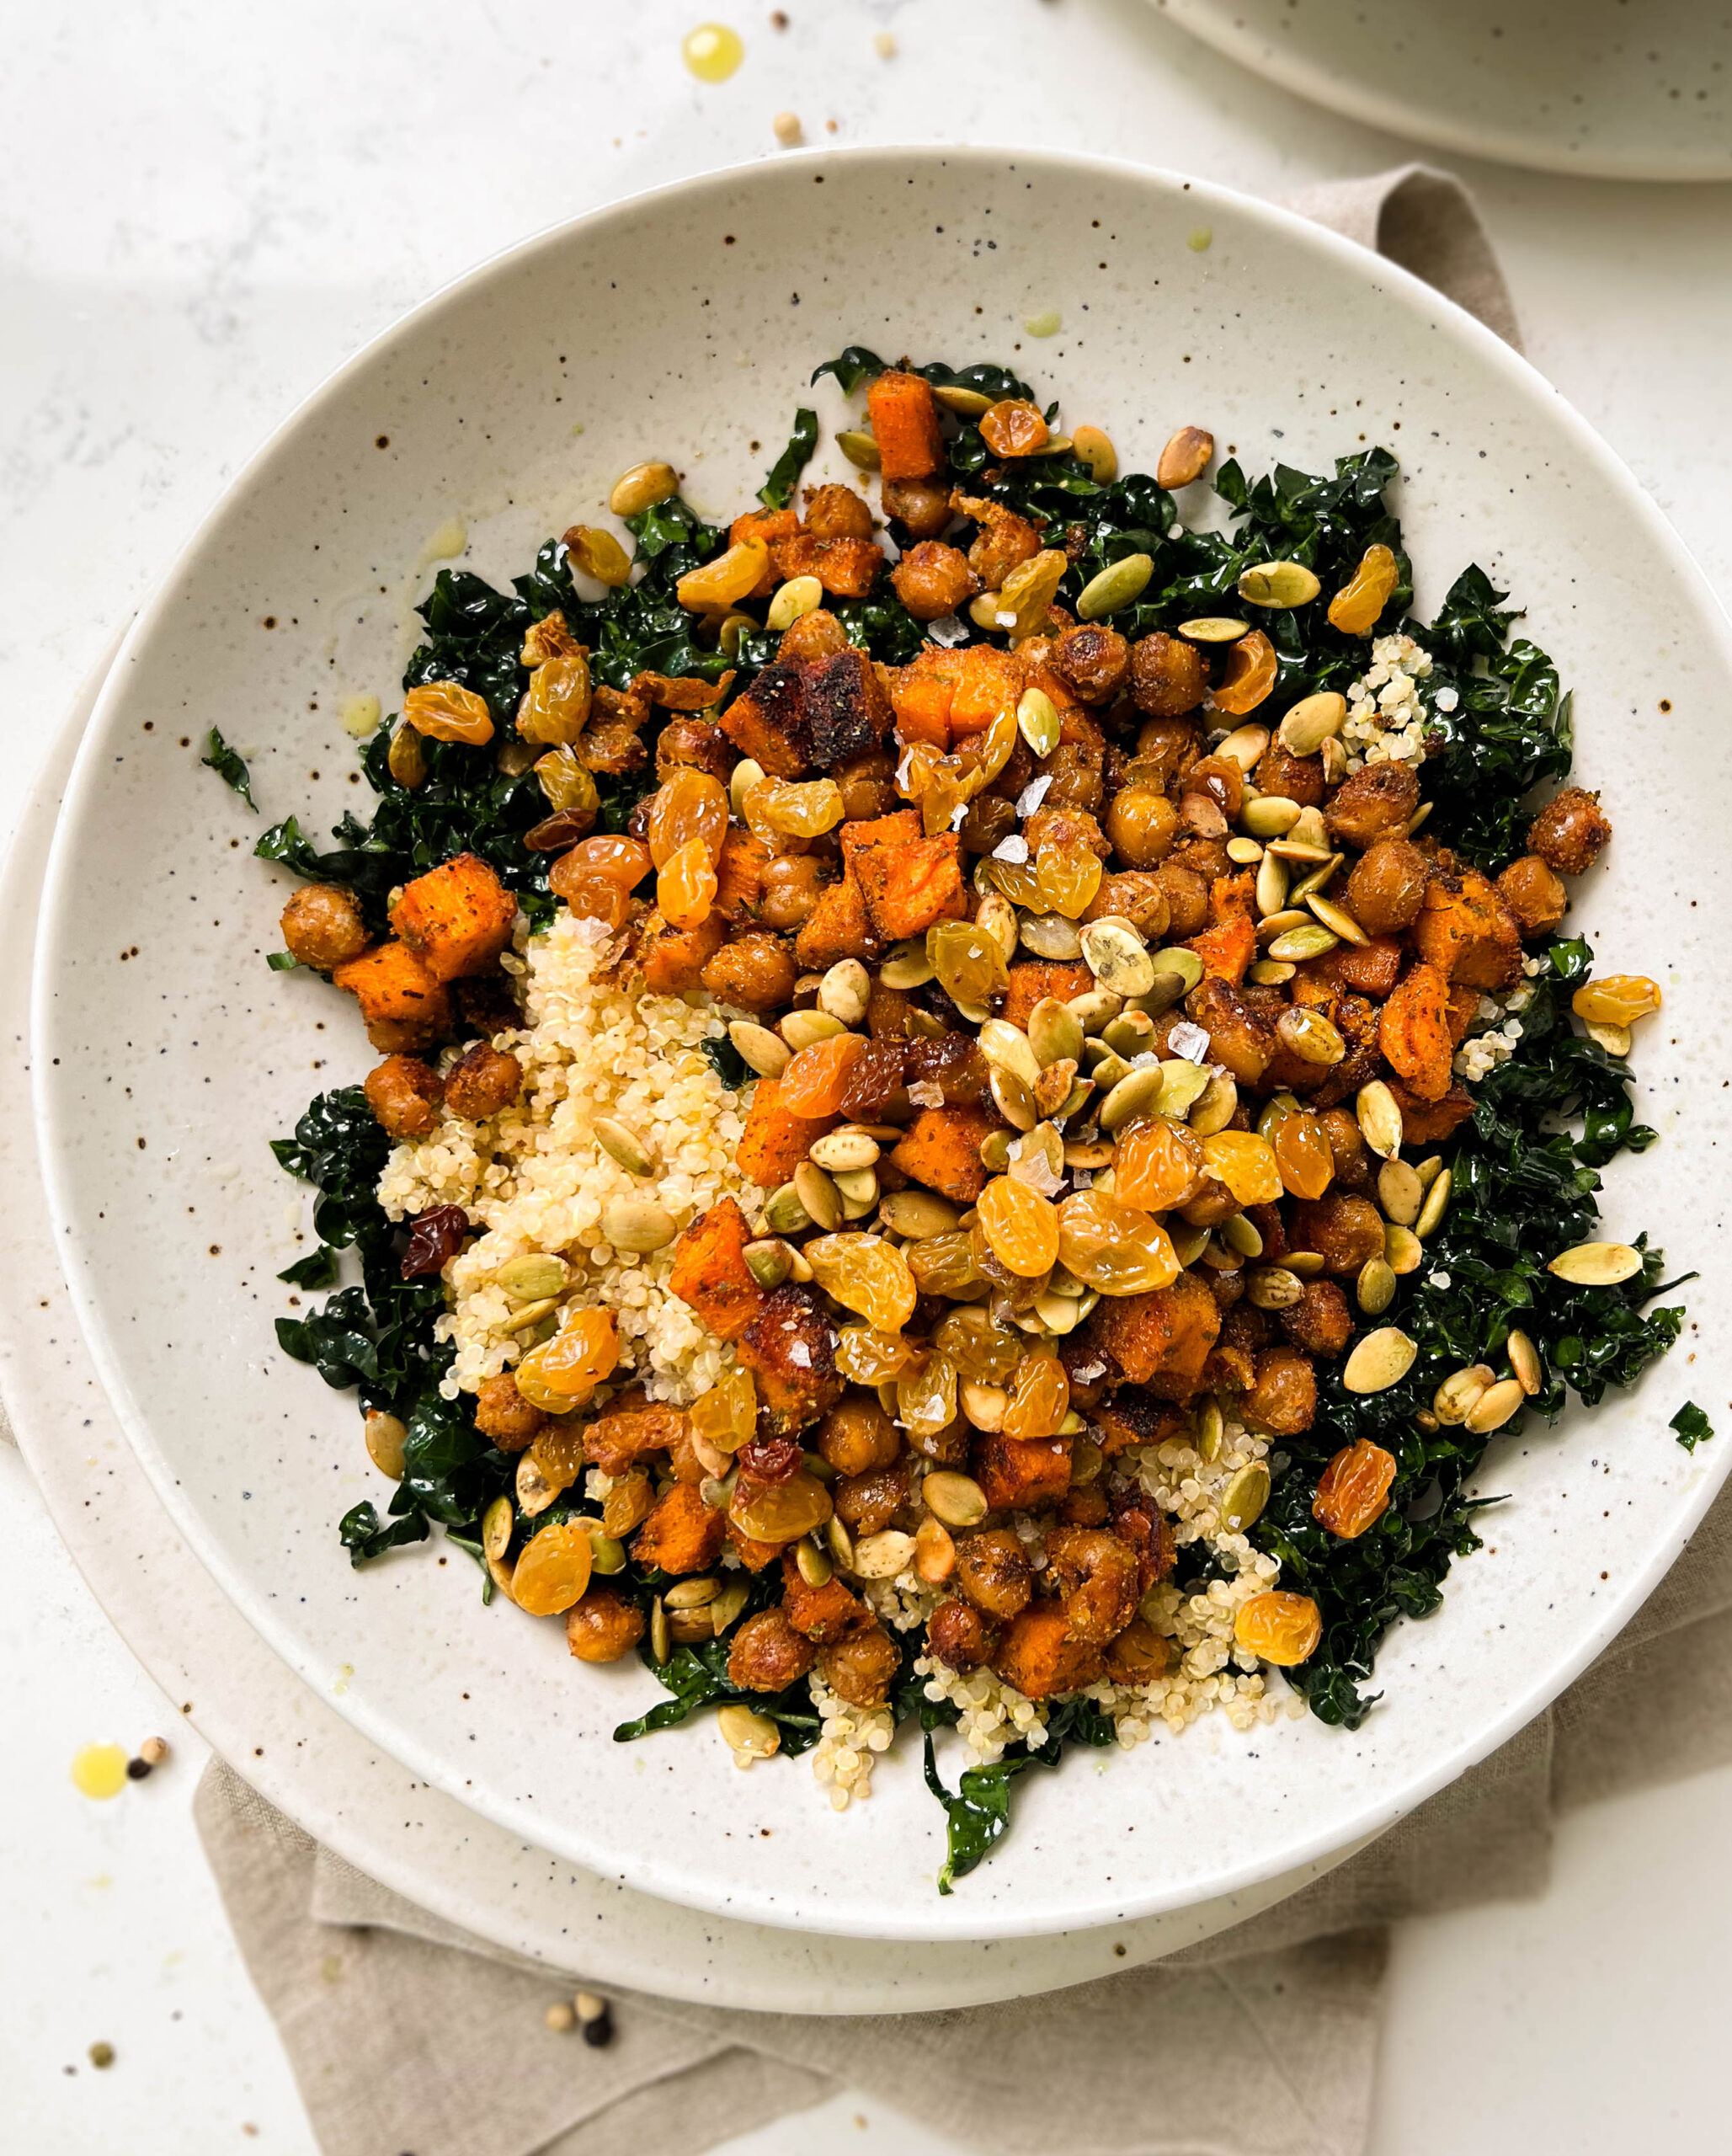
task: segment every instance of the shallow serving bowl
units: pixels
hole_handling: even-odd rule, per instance
[[[456,547],[495,581],[522,568],[544,536],[600,514],[613,476],[648,455],[674,461],[699,510],[722,515],[749,499],[802,398],[818,403],[828,445],[842,402],[805,376],[842,345],[1014,364],[1146,467],[1175,424],[1205,424],[1253,470],[1388,443],[1408,467],[1400,496],[1426,612],[1470,558],[1511,586],[1576,691],[1580,771],[1604,790],[1617,839],[1575,911],[1609,963],[1661,979],[1668,1005],[1642,1039],[1643,1111],[1663,1143],[1612,1174],[1607,1232],[1648,1228],[1704,1278],[1688,1294],[1704,1314],[1724,1301],[1727,1022],[1714,980],[1731,845],[1707,744],[1732,702],[1732,638],[1669,528],[1614,458],[1529,367],[1422,285],[1289,216],[1179,179],[1051,155],[925,150],[797,157],[685,184],[592,216],[520,248],[438,297],[368,350],[295,417],[232,490],[141,619],[103,696],[70,789],[49,878],[35,995],[37,1112],[56,1230],[90,1344],[129,1434],[186,1537],[251,1622],[301,1674],[409,1769],[541,1847],[650,1892],[757,1922],[894,1938],[982,1937],[1077,1927],[1193,1903],[1276,1875],[1383,1826],[1519,1728],[1602,1646],[1666,1569],[1732,1461],[1732,1445],[1686,1454],[1665,1425],[1686,1396],[1723,1417],[1731,1388],[1719,1340],[1694,1329],[1634,1397],[1494,1448],[1484,1487],[1506,1495],[1435,1620],[1396,1631],[1378,1668],[1383,1701],[1356,1735],[1287,1722],[1242,1738],[1213,1718],[1125,1755],[1084,1755],[1021,1785],[1016,1832],[949,1900],[934,1892],[943,1828],[906,1732],[866,1804],[835,1817],[799,1761],[741,1775],[707,1727],[615,1747],[611,1727],[660,1694],[646,1671],[573,1668],[558,1628],[482,1605],[469,1559],[433,1545],[354,1573],[334,1540],[338,1515],[384,1487],[366,1463],[353,1403],[274,1351],[303,1203],[266,1150],[317,1088],[355,1081],[370,1059],[352,1005],[315,981],[268,972],[282,882],[248,853],[258,825],[197,759],[211,723],[249,756],[260,808],[317,830],[363,799],[338,708],[349,694],[393,695],[432,556]],[[1065,327],[1042,343],[1021,324],[1052,309]]]

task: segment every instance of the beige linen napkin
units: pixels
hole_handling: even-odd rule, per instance
[[[245,1959],[282,2035],[326,2156],[621,2156],[678,2149],[686,2156],[851,2084],[971,2146],[1050,2156],[1353,2156],[1365,2141],[1388,1924],[1395,1918],[1541,1890],[1555,1810],[1732,1759],[1732,1492],[1718,1502],[1672,1572],[1617,1642],[1546,1716],[1356,1857],[1274,1909],[1161,1963],[1054,1994],[981,2009],[903,2017],[831,2018],[762,2015],[615,1993],[616,2041],[596,2050],[544,2028],[542,2010],[571,1983],[474,1940],[385,1890],[317,1846],[218,1764],[198,1792],[198,1822]],[[1410,168],[1314,190],[1291,205],[1402,263],[1516,343],[1514,308],[1471,200],[1450,176]]]

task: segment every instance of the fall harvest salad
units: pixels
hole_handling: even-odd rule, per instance
[[[283,1276],[330,1299],[278,1321],[282,1347],[361,1397],[368,1452],[395,1489],[340,1524],[357,1563],[442,1527],[524,1612],[560,1618],[580,1662],[642,1657],[669,1696],[616,1734],[628,1740],[711,1706],[739,1763],[806,1750],[839,1808],[912,1716],[950,1828],[946,1890],[1005,1829],[1014,1778],[1074,1743],[1132,1745],[1218,1710],[1241,1728],[1293,1712],[1357,1726],[1378,1641],[1395,1619],[1434,1609],[1451,1559],[1477,1546],[1468,1486],[1491,1435],[1630,1383],[1677,1335],[1655,1251],[1601,1236],[1598,1170],[1655,1134],[1632,1123],[1627,1055],[1661,994],[1651,979],[1601,974],[1566,924],[1569,889],[1611,837],[1595,794],[1571,785],[1568,698],[1477,567],[1420,622],[1381,449],[1252,481],[1196,426],[1173,434],[1149,477],[1000,368],[893,366],[855,347],[826,366],[857,408],[837,440],[858,482],[798,489],[818,430],[805,409],[759,501],[724,530],[699,519],[666,463],[638,463],[612,489],[616,528],[576,526],[505,593],[461,570],[439,574],[397,718],[362,752],[378,807],[322,851],[288,819],[258,849],[306,879],[285,909],[280,968],[312,968],[358,999],[377,1067],[313,1102],[278,1157],[317,1187],[317,1246]]]

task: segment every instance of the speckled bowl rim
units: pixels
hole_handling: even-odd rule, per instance
[[[1543,405],[1575,452],[1613,492],[1713,627],[1717,659],[1732,680],[1732,626],[1676,532],[1619,457],[1546,378],[1482,323],[1400,267],[1291,211],[1216,184],[1125,161],[1072,152],[983,146],[954,148],[928,144],[818,152],[721,168],[627,198],[541,232],[459,277],[364,347],[304,401],[242,471],[185,547],[132,628],[98,704],[69,783],[47,873],[32,1005],[32,1036],[45,1048],[56,1035],[54,981],[80,896],[68,873],[72,833],[103,777],[109,725],[123,702],[128,661],[147,643],[179,584],[211,542],[221,520],[264,467],[285,451],[304,420],[325,410],[392,341],[426,332],[499,277],[565,245],[575,232],[597,233],[748,180],[755,172],[876,167],[903,176],[912,163],[1060,173],[1186,196],[1188,211],[1240,218],[1281,239],[1298,256],[1319,254],[1423,318],[1473,366],[1500,376],[1514,398]],[[1014,1907],[942,1904],[942,1924],[909,1917],[839,1922],[739,1892],[737,1882],[664,1869],[649,1857],[623,1864],[568,1840],[573,1858],[652,1894],[770,1924],[907,1938],[999,1938],[1111,1924],[1244,1889],[1378,1833],[1507,1742],[1551,1703],[1614,1637],[1673,1563],[1732,1467],[1730,1444],[1703,1459],[1672,1527],[1581,1624],[1574,1641],[1468,1737],[1439,1743],[1425,1764],[1394,1775],[1382,1795],[1295,1833],[1276,1851],[1221,1865],[1200,1891],[1193,1881],[1104,1894],[1088,1905],[1034,1918]],[[77,1131],[61,1129],[41,1055],[32,1076],[45,1177],[63,1265],[88,1345],[123,1426],[177,1525],[249,1621],[301,1676],[311,1673],[293,1631],[254,1593],[211,1536],[131,1399],[81,1240],[71,1229],[64,1149],[77,1143]],[[434,1746],[413,1742],[350,1694],[340,1709],[380,1748],[457,1800],[483,1809],[450,1759]]]

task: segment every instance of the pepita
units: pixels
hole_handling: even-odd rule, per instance
[[[1009,1132],[996,1129],[983,1139],[978,1150],[982,1164],[993,1174],[1003,1173],[1009,1168],[1011,1157],[1011,1140]]]
[[[1017,706],[1016,715],[1018,728],[1033,755],[1042,760],[1050,756],[1059,744],[1060,718],[1050,696],[1036,686],[1023,692]]]
[[[677,1222],[665,1209],[648,1200],[613,1199],[602,1205],[599,1224],[605,1239],[616,1248],[638,1253],[648,1253],[664,1247],[678,1233]]]
[[[795,621],[816,610],[823,603],[823,588],[816,575],[800,575],[783,582],[771,597],[766,611],[765,626],[769,630],[779,632],[790,629]]]
[[[1277,1310],[1292,1307],[1303,1299],[1306,1289],[1300,1277],[1287,1266],[1261,1267],[1246,1275],[1246,1296],[1255,1307],[1266,1310]]]
[[[713,1637],[721,1637],[742,1614],[750,1592],[749,1582],[737,1577],[726,1585],[708,1606]]]
[[[1017,918],[1015,909],[1001,894],[989,891],[983,899],[976,914],[976,925],[984,930],[999,946],[1007,963],[1015,955],[1018,940]]]
[[[1338,853],[1331,853],[1309,868],[1292,888],[1289,903],[1295,906],[1308,904],[1313,895],[1324,890],[1343,865],[1344,857]],[[1285,846],[1281,849],[1283,858],[1292,859],[1290,849]]]
[[[1315,1007],[1294,1006],[1282,1012],[1276,1022],[1276,1034],[1283,1046],[1308,1063],[1329,1068],[1344,1060],[1346,1052],[1346,1040],[1333,1022]]]
[[[1082,952],[1078,925],[1058,912],[1037,915],[1023,913],[1019,918],[1020,941],[1035,957],[1060,963],[1075,960]]]
[[[1176,633],[1189,641],[1212,644],[1225,644],[1238,641],[1249,632],[1249,622],[1229,617],[1206,616],[1195,617],[1180,624]]]
[[[845,1219],[862,1218],[876,1203],[879,1192],[878,1177],[874,1169],[837,1171],[832,1177],[842,1198]]]
[[[1215,746],[1212,753],[1237,764],[1247,774],[1253,769],[1268,746],[1271,736],[1266,727],[1248,723],[1232,731]]]
[[[1207,1070],[1185,1059],[1170,1059],[1159,1064],[1160,1088],[1153,1112],[1176,1121],[1184,1119],[1206,1091],[1211,1081]]]
[[[989,409],[994,400],[981,392],[961,384],[935,385],[933,391],[934,398],[941,405],[962,417],[971,419],[978,418]]]
[[[1356,1287],[1356,1296],[1360,1309],[1370,1316],[1380,1315],[1388,1310],[1394,1297],[1397,1285],[1396,1274],[1384,1258],[1375,1257],[1367,1261],[1358,1274]]]
[[[1134,1117],[1156,1113],[1164,1094],[1164,1074],[1170,1065],[1158,1063],[1132,1068],[1111,1087],[1101,1102],[1097,1116],[1102,1131],[1115,1132]]]
[[[1224,1441],[1224,1419],[1219,1402],[1212,1397],[1206,1401],[1197,1417],[1196,1437],[1196,1448],[1203,1461],[1211,1463],[1218,1457]]]
[[[1324,1258],[1319,1251],[1289,1251],[1283,1262],[1284,1267],[1304,1279],[1311,1278],[1321,1273],[1324,1269]]]
[[[855,1545],[852,1569],[858,1577],[869,1579],[892,1578],[908,1568],[914,1554],[914,1537],[897,1529],[884,1529],[861,1539]]]
[[[1239,595],[1250,604],[1266,608],[1291,609],[1313,601],[1320,590],[1319,580],[1309,568],[1297,562],[1280,561],[1253,566],[1241,574],[1237,586]]]
[[[1378,1171],[1377,1180],[1378,1200],[1388,1221],[1410,1228],[1418,1220],[1426,1199],[1426,1191],[1413,1167],[1399,1159],[1388,1159]]]
[[[1346,698],[1336,691],[1320,691],[1302,699],[1290,708],[1282,720],[1276,736],[1282,746],[1294,756],[1307,756],[1319,752],[1324,740],[1338,736],[1347,715]]]
[[[1322,896],[1319,890],[1313,889],[1305,894],[1305,903],[1323,925],[1349,946],[1364,947],[1371,942],[1368,935],[1351,915],[1338,904]]]
[[[780,1726],[771,1719],[737,1701],[721,1708],[717,1716],[717,1729],[738,1762],[744,1764],[771,1757],[781,1748]]]
[[[1085,1035],[1098,1033],[1101,1026],[1117,1015],[1123,1006],[1123,1000],[1106,990],[1095,987],[1069,1000],[1064,1007],[1076,1017]]]
[[[678,493],[679,479],[673,467],[664,461],[648,461],[629,468],[616,482],[610,492],[609,505],[613,514],[622,518],[639,514],[671,498]]]
[[[1262,1460],[1255,1460],[1245,1464],[1230,1478],[1218,1501],[1218,1510],[1221,1526],[1231,1533],[1246,1533],[1260,1517],[1271,1495],[1271,1478],[1270,1470]]]
[[[847,461],[859,469],[870,472],[877,471],[881,467],[881,454],[874,437],[862,430],[840,430],[835,435],[836,445]]]
[[[1401,1110],[1387,1083],[1375,1079],[1360,1089],[1356,1099],[1356,1113],[1360,1129],[1368,1148],[1385,1161],[1393,1161],[1399,1154],[1403,1142],[1404,1127]]]
[[[1021,1133],[1032,1130],[1040,1118],[1031,1086],[1016,1073],[1000,1065],[991,1067],[989,1083],[993,1100],[1006,1122]]]
[[[792,1185],[798,1200],[813,1223],[828,1234],[839,1226],[843,1214],[842,1198],[837,1187],[825,1172],[808,1160],[796,1167]]]
[[[978,1524],[989,1509],[985,1495],[979,1484],[966,1474],[941,1470],[929,1474],[920,1486],[920,1497],[929,1510],[948,1526],[968,1528]]]
[[[745,819],[744,800],[748,791],[768,776],[763,766],[754,759],[743,758],[734,769],[729,781],[730,808],[733,815],[743,822]],[[758,624],[745,616],[733,617],[744,620],[749,630],[755,632]]]
[[[1514,1376],[1521,1386],[1524,1395],[1532,1398],[1540,1391],[1543,1382],[1543,1369],[1535,1344],[1527,1332],[1513,1328],[1506,1339],[1506,1349]]]
[[[1155,969],[1143,938],[1124,917],[1107,915],[1084,926],[1079,935],[1080,953],[1098,982],[1113,992],[1127,998],[1147,994],[1154,984]]]
[[[1202,960],[1196,953],[1182,947],[1164,947],[1151,955],[1151,963],[1157,975],[1176,975],[1180,982],[1182,994],[1188,994],[1200,984],[1203,973]]]
[[[1146,1011],[1132,1006],[1104,1027],[1100,1038],[1113,1052],[1128,1059],[1150,1051],[1154,1033],[1154,1021]]]
[[[1078,599],[1075,609],[1079,620],[1086,622],[1102,618],[1138,599],[1150,580],[1154,568],[1153,558],[1145,552],[1128,554],[1100,571],[1084,588]]]
[[[1298,963],[1323,955],[1336,947],[1339,940],[1336,934],[1319,924],[1292,928],[1275,938],[1268,946],[1267,953],[1271,958]]]
[[[912,1240],[921,1240],[956,1230],[959,1217],[957,1208],[935,1194],[916,1187],[884,1195],[879,1205],[880,1219],[888,1230]]]
[[[713,1599],[719,1588],[719,1580],[710,1577],[680,1579],[665,1591],[663,1598],[666,1608],[670,1611],[684,1610],[706,1606]]]
[[[780,1077],[793,1051],[780,1036],[762,1026],[748,1020],[737,1020],[728,1024],[729,1038],[743,1061],[758,1075],[775,1079]]]
[[[959,1389],[959,1403],[965,1419],[974,1428],[988,1433],[1000,1430],[1009,1404],[1009,1392],[1003,1387],[978,1381],[965,1380]]]
[[[783,1235],[800,1233],[813,1225],[813,1218],[807,1209],[793,1182],[781,1186],[765,1203],[765,1222],[774,1233]]]
[[[1226,850],[1229,859],[1239,867],[1255,866],[1263,859],[1263,847],[1257,840],[1241,835],[1235,835],[1226,841]]]
[[[1423,1258],[1423,1248],[1411,1229],[1389,1223],[1385,1228],[1385,1258],[1398,1277],[1404,1277],[1417,1270]]]
[[[1210,1240],[1210,1231],[1205,1228],[1194,1227],[1175,1216],[1170,1222],[1170,1237],[1181,1267],[1187,1269],[1198,1262]]]
[[[1288,797],[1276,794],[1262,794],[1246,800],[1242,806],[1239,819],[1244,830],[1256,839],[1266,841],[1283,838],[1292,828],[1301,813],[1300,804]]]
[[[503,1329],[510,1333],[520,1335],[536,1331],[557,1309],[558,1297],[548,1296],[523,1305],[511,1314]]]
[[[1527,1396],[1518,1380],[1511,1378],[1497,1381],[1483,1390],[1468,1409],[1463,1420],[1468,1431],[1477,1435],[1488,1434],[1505,1426],[1524,1405]]]
[[[1200,1137],[1216,1135],[1228,1127],[1239,1104],[1236,1081],[1223,1070],[1211,1070],[1206,1086],[1191,1107],[1188,1118],[1189,1127]]]
[[[1043,997],[1031,1010],[1027,1022],[1027,1041],[1038,1067],[1043,1070],[1063,1062],[1078,1062],[1085,1033],[1081,1019],[1066,1005],[1052,997]]]
[[[1221,1225],[1218,1234],[1230,1250],[1241,1257],[1253,1260],[1263,1256],[1264,1243],[1261,1233],[1246,1214],[1240,1213],[1228,1216]]]
[[[614,1575],[624,1570],[627,1561],[627,1553],[623,1541],[608,1534],[600,1523],[594,1523],[589,1529],[591,1553],[592,1572],[603,1575]]]
[[[835,1562],[845,1569],[851,1569],[854,1562],[854,1544],[845,1524],[834,1514],[825,1525],[826,1541]],[[891,1398],[886,1412],[893,1413],[895,1409],[895,1387],[892,1385],[880,1388],[881,1394],[887,1390]]]
[[[863,963],[850,957],[837,962],[823,975],[817,995],[819,1008],[845,1027],[855,1026],[865,1018],[871,988],[871,977]]]
[[[1042,1065],[1026,1034],[1017,1026],[993,1017],[980,1027],[978,1045],[989,1064],[1007,1070],[1031,1088],[1038,1080]]]
[[[1384,1391],[1404,1378],[1418,1354],[1417,1343],[1398,1327],[1386,1326],[1362,1336],[1354,1347],[1343,1368],[1340,1381],[1347,1390],[1361,1395]]]
[[[1422,1243],[1440,1225],[1447,1210],[1452,1185],[1452,1171],[1446,1168],[1437,1174],[1427,1190],[1424,1203],[1413,1228],[1414,1235]]]
[[[1629,1025],[1591,1020],[1584,1022],[1588,1037],[1610,1055],[1620,1059],[1628,1059],[1633,1046],[1633,1035]]]
[[[649,1637],[653,1658],[658,1667],[666,1663],[671,1654],[672,1644],[667,1614],[660,1597],[653,1599],[650,1617]]]
[[[802,1579],[807,1586],[816,1588],[826,1585],[834,1576],[834,1562],[829,1554],[807,1538],[803,1538],[796,1545],[795,1556],[797,1566]]]
[[[563,1292],[569,1278],[569,1269],[562,1259],[547,1254],[530,1254],[514,1259],[501,1267],[497,1276],[498,1283],[516,1303],[556,1298]]]
[[[882,1155],[878,1142],[859,1129],[845,1127],[825,1134],[812,1145],[807,1156],[815,1166],[831,1175],[871,1168]]]
[[[785,1283],[790,1277],[792,1267],[792,1253],[787,1245],[775,1239],[765,1239],[748,1243],[743,1252],[745,1262],[756,1283],[766,1291],[771,1291]]]
[[[639,1134],[630,1125],[615,1118],[605,1116],[595,1118],[592,1128],[599,1142],[611,1158],[631,1174],[642,1177],[653,1173],[655,1164],[654,1157]]]
[[[1548,1264],[1549,1273],[1572,1283],[1596,1288],[1613,1286],[1636,1276],[1642,1270],[1643,1255],[1633,1247],[1622,1243],[1595,1241],[1580,1244],[1560,1253]]]
[[[1266,917],[1279,914],[1287,905],[1289,889],[1289,871],[1285,862],[1271,851],[1265,853],[1260,863],[1254,889],[1255,901],[1259,915]]]
[[[1293,978],[1297,969],[1291,962],[1262,959],[1255,962],[1248,969],[1246,979],[1256,985],[1279,985]]]
[[[1082,425],[1074,430],[1072,444],[1075,455],[1085,464],[1096,484],[1110,485],[1118,474],[1118,461],[1114,446],[1104,431],[1090,425]]]
[[[393,1481],[401,1481],[404,1470],[404,1444],[408,1434],[407,1425],[397,1417],[376,1410],[368,1412],[364,1422],[364,1439],[368,1454],[376,1469]]]
[[[893,946],[879,969],[879,980],[883,986],[901,991],[909,991],[930,983],[935,977],[935,969],[927,957],[924,936]]]
[[[781,1038],[791,1049],[797,1052],[821,1040],[835,1037],[848,1030],[842,1022],[827,1011],[816,1009],[802,1009],[786,1012],[779,1023]]]
[[[532,1451],[525,1451],[519,1456],[514,1478],[517,1508],[524,1516],[533,1518],[548,1508],[561,1493],[560,1488],[547,1480]]]

